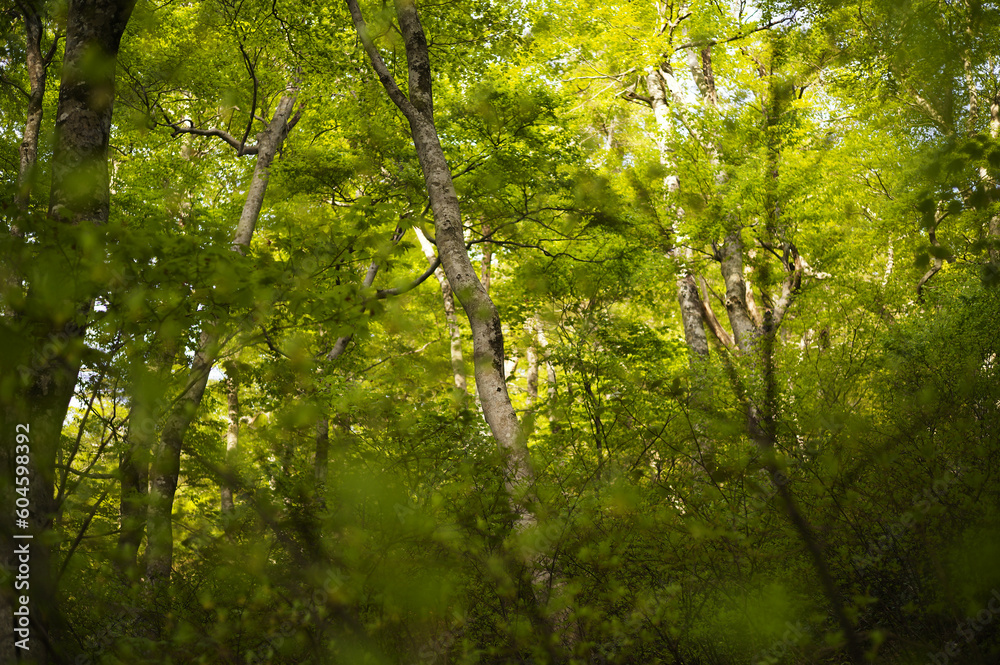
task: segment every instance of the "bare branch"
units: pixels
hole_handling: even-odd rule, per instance
[[[179,121],[166,125],[173,129],[172,138],[183,134],[192,134],[202,136],[214,136],[220,138],[236,150],[238,156],[250,155],[254,155],[258,153],[258,146],[247,146],[236,139],[226,131],[219,129],[202,129],[195,127],[192,120],[186,118]],[[185,122],[189,123],[189,128],[181,125]]]
[[[796,11],[777,19],[772,19],[766,23],[758,25],[745,32],[740,32],[730,37],[723,39],[715,39],[691,41],[685,43],[677,47],[677,50],[692,48],[703,48],[722,43],[728,43],[742,39],[754,34],[777,26],[795,20],[796,16]]]

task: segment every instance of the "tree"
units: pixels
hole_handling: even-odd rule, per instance
[[[51,190],[47,218],[22,228],[25,235],[36,235],[42,250],[74,249],[67,225],[100,225],[108,220],[107,153],[114,97],[114,63],[134,2],[70,2],[55,127]],[[95,294],[85,288],[54,291],[45,282],[57,276],[43,270],[20,278],[28,283],[26,295],[11,302],[19,313],[5,320],[8,331],[26,341],[6,365],[10,375],[17,371],[21,382],[6,385],[3,428],[12,432],[15,424],[25,424],[31,431],[30,487],[34,506],[31,531],[37,535],[50,526],[57,508],[53,503],[53,481],[61,427],[79,372],[87,319]],[[60,657],[64,629],[55,599],[55,589],[47,543],[39,539],[31,561],[37,577],[36,629],[44,647],[39,662]],[[28,36],[28,64],[34,94],[43,94],[44,58],[40,64],[40,28],[37,7],[24,7]],[[29,107],[29,120],[26,126],[20,199],[26,202],[28,173],[32,168],[32,143],[37,141],[37,108]],[[3,615],[12,611],[13,597],[5,593]],[[10,544],[14,525],[5,519],[5,540]],[[4,558],[6,570],[13,570],[12,552],[8,549]],[[9,456],[3,466],[6,474],[13,470]],[[14,487],[10,475],[6,487]]]

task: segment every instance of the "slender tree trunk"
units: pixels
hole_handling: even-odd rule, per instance
[[[521,530],[535,523],[534,475],[522,429],[508,394],[504,373],[504,349],[501,322],[496,308],[474,270],[465,246],[459,202],[450,171],[433,120],[432,78],[426,39],[413,0],[396,0],[395,9],[406,50],[408,71],[408,96],[403,94],[373,43],[356,0],[346,0],[356,29],[375,70],[389,97],[407,118],[434,215],[437,248],[446,276],[466,314],[472,331],[476,385],[485,418],[498,445],[507,458],[506,487],[517,516],[516,529]],[[539,593],[543,604],[551,583],[549,572],[536,561],[534,572],[528,585],[532,596]],[[552,626],[538,614],[537,605],[529,601],[529,606],[552,660],[556,660],[551,639]]]
[[[161,615],[166,604],[172,564],[173,542],[172,517],[172,506],[179,480],[180,458],[184,435],[195,417],[207,385],[210,371],[217,351],[214,333],[203,332],[184,388],[164,424],[151,467],[149,487],[149,506],[147,528],[146,581],[154,611]],[[159,637],[160,624],[158,615],[152,630],[155,637]]]
[[[271,121],[266,128],[258,137],[258,151],[254,171],[233,241],[233,250],[243,254],[245,248],[249,247],[260,213],[269,179],[270,168],[274,158],[283,145],[284,141],[295,122],[292,117],[296,95],[290,94],[281,97]]]
[[[140,357],[133,360],[135,377],[131,391],[131,406],[125,444],[125,451],[119,459],[119,472],[121,479],[120,502],[120,529],[116,564],[119,571],[127,580],[136,581],[139,571],[137,557],[147,521],[149,469],[163,408],[162,397],[163,386],[169,381],[176,353],[176,340],[169,340],[151,361],[149,372],[145,368],[145,359]],[[159,402],[155,395],[161,395]]]
[[[994,263],[1000,263],[1000,215],[994,215],[989,222],[987,230],[993,244],[989,250],[990,260]],[[990,113],[989,132],[992,139],[996,140],[1000,135],[1000,92],[991,100],[990,109]]]
[[[450,341],[450,358],[455,386],[463,392],[467,392],[467,385],[461,339],[461,332],[456,313],[453,292],[442,268],[439,268],[433,273],[441,288],[443,303]],[[429,262],[433,262],[436,257],[434,247],[419,228],[415,228],[416,234],[423,251]]]
[[[235,473],[239,440],[239,421],[240,417],[239,386],[235,367],[231,365],[226,368],[226,385],[228,412],[229,421],[225,441],[225,461],[226,476],[223,480],[220,492],[221,505],[220,510],[224,519],[233,515],[235,508],[233,497],[234,491],[231,475]]]
[[[526,374],[527,404],[529,411],[533,409],[538,397],[539,360],[536,348],[536,337],[533,328],[531,332],[532,338],[526,350],[526,357],[527,367]]]
[[[176,400],[163,428],[152,465],[150,477],[150,501],[147,526],[146,588],[148,597],[154,606],[154,622],[149,628],[152,636],[158,636],[162,629],[163,610],[168,600],[173,547],[172,508],[179,477],[180,461],[183,439],[199,408],[207,385],[209,374],[217,356],[220,337],[214,323],[207,325],[201,335],[181,396]],[[248,194],[233,241],[232,250],[243,254],[248,247],[262,206],[268,179],[268,168],[260,168],[261,163],[270,166],[295,120],[291,118],[296,94],[292,93],[282,97],[268,126],[258,137],[257,161]]]
[[[693,288],[694,278],[687,270],[683,270],[677,280],[678,300],[680,304],[682,324],[688,348],[690,362],[693,375],[705,376],[705,361],[708,356],[708,347],[703,310],[697,288]],[[671,86],[672,73],[661,68],[654,68],[647,75],[647,87],[654,116],[661,131],[666,134],[672,130],[669,106],[670,100],[680,103],[673,89],[678,87],[676,82]],[[659,147],[662,165],[672,170],[673,165],[665,144],[660,143]],[[667,175],[666,185],[669,191],[673,192],[679,189],[679,181],[675,174]],[[675,248],[670,251],[679,264],[682,260]],[[677,218],[682,217],[682,211],[677,210]],[[702,79],[701,85],[706,85]]]
[[[498,444],[508,455],[508,476],[513,496],[521,496],[534,479],[519,422],[508,395],[503,369],[504,348],[500,320],[495,306],[475,273],[465,247],[460,207],[448,164],[445,158],[433,120],[432,79],[426,39],[412,0],[397,0],[396,11],[407,54],[409,98],[402,93],[371,40],[356,0],[347,0],[353,21],[382,84],[392,100],[407,118],[434,214],[437,247],[445,273],[469,320],[473,338],[475,378],[485,417]]]
[[[48,60],[41,52],[41,42],[43,31],[39,1],[26,0],[21,5],[26,31],[26,63],[29,80],[29,95],[27,115],[19,151],[19,168],[17,202],[20,207],[27,208],[30,198],[37,159],[38,143],[43,115],[43,102],[46,85]]]
[[[744,354],[752,355],[759,332],[750,315],[747,300],[747,288],[744,280],[742,252],[743,248],[740,231],[736,230],[727,235],[722,244],[720,265],[725,287],[725,303],[735,343]]]

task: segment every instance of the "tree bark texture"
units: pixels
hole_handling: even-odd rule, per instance
[[[739,230],[727,234],[722,244],[720,265],[725,287],[725,303],[735,343],[744,354],[752,354],[759,332],[750,314],[747,299],[747,290],[743,273],[743,245]]]
[[[293,112],[296,94],[287,94],[282,96],[271,120],[263,132],[258,135],[257,148],[257,158],[251,182],[233,241],[233,250],[242,253],[248,247],[259,218],[269,178],[270,168],[274,158],[294,124]]]
[[[426,39],[413,1],[397,0],[395,7],[406,49],[408,70],[408,98],[399,88],[371,40],[356,0],[346,0],[354,23],[379,78],[390,98],[407,118],[425,182],[435,220],[435,232],[438,251],[446,276],[466,314],[472,329],[476,383],[485,418],[498,444],[507,455],[509,485],[516,502],[522,504],[524,491],[533,483],[533,475],[520,425],[508,394],[503,369],[504,350],[501,323],[496,308],[476,275],[465,247],[460,207],[450,171],[434,125],[431,72]],[[527,513],[521,504],[518,512]]]
[[[43,101],[46,87],[48,59],[42,52],[41,43],[43,32],[40,3],[35,0],[27,0],[20,4],[25,25],[26,41],[26,65],[29,81],[29,93],[27,115],[19,151],[19,168],[17,202],[20,207],[26,208],[29,203],[37,159],[38,143],[43,114]]]
[[[52,189],[49,208],[51,214],[76,222],[85,220],[102,223],[108,218],[109,184],[107,157],[114,97],[115,65],[120,42],[136,0],[70,0],[63,70],[55,126],[55,145],[52,163]]]

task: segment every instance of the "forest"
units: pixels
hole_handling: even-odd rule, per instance
[[[998,664],[1000,654],[1000,2],[948,0],[0,0],[0,662],[42,665],[291,664],[344,665],[857,665]]]

